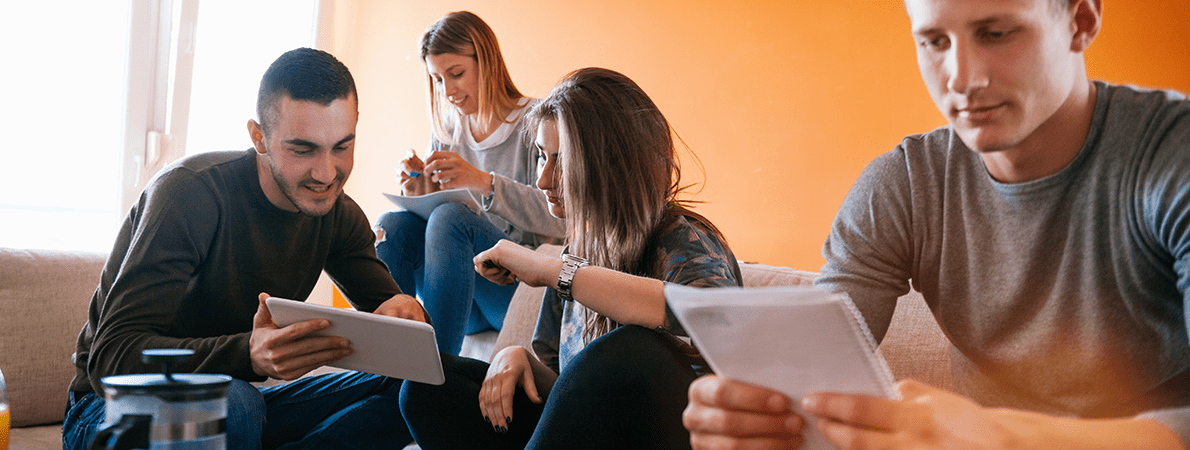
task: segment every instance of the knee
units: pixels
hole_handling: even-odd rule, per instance
[[[477,404],[480,385],[488,367],[486,362],[446,354],[442,354],[442,364],[445,377],[443,384],[435,385],[413,382],[404,382],[400,390],[400,408],[403,413],[407,411],[429,411],[455,408],[459,404]]]
[[[658,332],[638,326],[631,325],[617,328],[593,341],[577,355],[571,366],[593,373],[607,374],[612,373],[628,376],[632,374],[651,373],[658,367],[667,366],[675,361],[674,353],[678,349]]]
[[[400,228],[404,224],[410,221],[419,219],[416,215],[406,211],[400,211],[394,210],[392,211],[387,211],[381,215],[377,221],[377,226],[391,231]]]
[[[665,338],[655,331],[636,325],[627,325],[615,329],[591,342],[584,351],[593,350],[593,354],[605,354],[620,357],[628,355],[657,351],[663,349],[666,343]]]
[[[450,388],[445,386],[455,384],[452,379],[452,374],[446,372],[447,381],[442,385],[433,385],[416,382],[406,382],[399,386],[399,396],[401,407],[403,410],[407,404],[417,407],[427,406],[441,403],[444,397],[452,393]]]
[[[448,202],[437,207],[432,211],[428,220],[432,221],[436,219],[441,220],[457,220],[461,218],[479,217],[478,215],[465,204],[460,202]]]
[[[476,220],[480,220],[480,216],[468,208],[465,204],[457,202],[450,202],[442,205],[434,209],[427,220],[427,229],[432,230],[465,230],[473,226]]]
[[[427,410],[435,405],[435,392],[440,390],[438,386],[434,386],[421,383],[411,382],[403,384],[400,389],[399,398],[399,407],[401,412],[407,419],[411,417],[417,418],[424,414]]]
[[[376,244],[378,248],[390,246],[402,246],[409,245],[411,239],[419,241],[424,239],[425,221],[416,215],[407,211],[388,211],[381,215],[374,228],[376,235]]]
[[[263,429],[267,408],[263,395],[256,387],[245,381],[234,378],[228,388],[227,397],[227,420],[229,427],[240,426],[240,430],[229,430],[229,432],[244,433],[258,433]]]
[[[390,237],[407,230],[419,230],[424,228],[425,221],[417,215],[407,211],[387,211],[380,216],[376,223],[375,228],[383,230],[387,237]]]

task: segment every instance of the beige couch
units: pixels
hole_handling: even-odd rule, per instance
[[[87,305],[96,286],[105,255],[97,253],[67,252],[0,248],[0,368],[7,381],[12,423],[10,450],[61,448],[60,429],[66,403],[66,388],[75,371],[70,361],[77,333],[86,319]],[[915,378],[940,387],[950,387],[949,347],[918,294],[911,294],[901,299],[892,325],[881,347],[884,354],[897,378]],[[469,336],[464,343],[464,354],[487,359],[494,351],[509,345],[528,345],[536,320],[542,290],[522,285],[517,291],[501,333],[490,332]],[[749,286],[809,284],[816,273],[759,264],[742,264],[744,283]],[[558,253],[557,247],[548,247],[540,251]]]

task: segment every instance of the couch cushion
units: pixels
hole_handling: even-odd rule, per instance
[[[72,252],[0,248],[0,369],[5,376],[10,404],[12,426],[18,427],[63,421],[68,385],[76,372],[71,361],[77,335],[86,319],[89,302],[98,282],[106,255],[92,252]]]
[[[741,272],[744,287],[779,286],[810,285],[818,275],[817,273],[798,270],[786,267],[776,266],[754,263],[740,263]]]
[[[50,425],[38,426],[12,429],[9,450],[56,450],[63,448],[62,435],[62,424],[52,424]]]
[[[919,292],[912,291],[898,299],[898,303],[887,332],[879,347],[897,380],[911,378],[946,390],[953,389],[950,367],[950,344]]]

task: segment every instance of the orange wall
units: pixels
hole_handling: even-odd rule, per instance
[[[467,9],[483,17],[497,33],[514,80],[525,94],[541,97],[570,69],[599,65],[620,71],[637,81],[650,94],[705,166],[705,185],[693,198],[707,202],[698,208],[724,230],[738,258],[817,271],[822,263],[820,248],[838,206],[859,172],[873,157],[894,147],[905,134],[927,131],[945,123],[927,96],[916,68],[913,44],[900,0],[838,0],[826,2],[797,0],[732,2],[692,0],[570,2],[553,0],[471,0],[424,2],[381,0],[336,0],[332,50],[352,68],[362,97],[356,165],[348,190],[373,220],[391,206],[379,192],[396,192],[395,164],[408,148],[424,149],[430,134],[424,99],[423,67],[415,46],[422,30],[446,12]],[[1091,76],[1109,81],[1190,90],[1190,2],[1183,0],[1126,0],[1107,4],[1103,31],[1088,54]],[[704,180],[696,165],[684,165],[688,181]]]

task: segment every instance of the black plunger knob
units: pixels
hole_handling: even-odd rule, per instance
[[[165,377],[169,381],[174,381],[173,376],[173,366],[187,362],[194,353],[192,349],[147,349],[142,351],[142,362],[148,364],[161,364]]]

